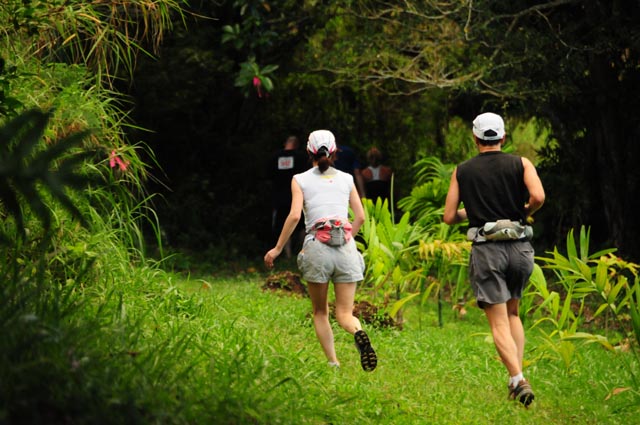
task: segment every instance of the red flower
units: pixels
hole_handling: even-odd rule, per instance
[[[111,169],[112,168],[116,168],[116,163],[121,171],[126,171],[130,163],[129,161],[124,161],[120,158],[115,149],[111,151],[109,161]]]
[[[258,94],[258,97],[261,98],[262,96],[262,91],[261,89],[262,83],[261,79],[257,76],[254,76],[253,79],[253,85],[256,89]]]

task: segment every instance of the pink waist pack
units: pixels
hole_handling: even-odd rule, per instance
[[[347,243],[352,238],[352,225],[348,221],[344,221],[340,219],[324,219],[318,221],[314,226],[315,238],[321,242],[331,246],[341,246]]]

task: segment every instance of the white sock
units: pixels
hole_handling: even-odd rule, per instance
[[[510,377],[509,383],[509,387],[510,386],[515,388],[518,384],[520,381],[524,379],[523,373],[522,372],[518,374],[518,375]]]
[[[339,368],[340,366],[341,365],[337,362],[335,362],[329,361],[328,364],[330,367]]]

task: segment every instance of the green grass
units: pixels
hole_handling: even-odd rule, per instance
[[[473,309],[461,320],[447,307],[443,327],[439,328],[435,306],[407,310],[404,330],[367,328],[379,356],[378,368],[372,373],[362,372],[352,337],[335,325],[336,348],[343,367],[338,370],[328,367],[312,327],[310,300],[260,289],[267,276],[257,272],[186,277],[140,266],[125,280],[121,271],[112,271],[101,285],[59,287],[55,292],[54,303],[30,316],[2,316],[0,423],[18,423],[17,417],[28,423],[227,424],[569,424],[634,423],[640,413],[637,391],[629,390],[610,396],[615,388],[634,388],[626,363],[632,364],[634,374],[640,373],[630,354],[609,352],[596,345],[581,347],[570,370],[558,360],[542,356],[536,331],[529,333],[526,374],[536,391],[536,400],[529,410],[507,400],[506,373],[487,334],[488,329],[480,310]]]
[[[351,336],[335,326],[336,346],[342,365],[340,371],[328,368],[312,327],[309,300],[261,291],[262,277],[255,274],[222,281],[183,281],[180,286],[190,290],[205,306],[198,320],[207,333],[209,353],[230,367],[237,366],[238,379],[251,381],[239,386],[258,391],[269,391],[268,395],[251,394],[256,419],[262,423],[369,423],[373,424],[468,423],[581,423],[632,423],[638,416],[637,397],[631,390],[606,398],[616,388],[631,387],[623,361],[631,361],[631,356],[608,352],[596,346],[582,348],[576,366],[567,372],[558,361],[541,359],[528,367],[525,372],[538,395],[534,407],[527,409],[507,401],[506,373],[487,334],[488,329],[480,310],[473,310],[462,320],[445,314],[445,327],[438,328],[435,308],[409,312],[405,330],[368,329],[379,356],[379,366],[374,373],[363,373]],[[215,373],[221,373],[231,387],[231,393],[241,397],[246,395],[232,384],[228,371],[217,370],[210,378],[220,379]],[[528,347],[527,359],[535,359],[535,331]],[[280,412],[275,416],[260,417],[268,412]],[[236,364],[231,360],[239,356],[242,361]]]

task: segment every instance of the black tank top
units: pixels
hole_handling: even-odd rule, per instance
[[[501,219],[507,219],[524,222],[526,218],[524,206],[529,196],[524,181],[524,168],[520,157],[498,151],[484,152],[471,159],[464,162],[458,166],[456,175],[459,186],[460,199],[466,209],[470,227],[478,227],[487,222],[492,222]]]

